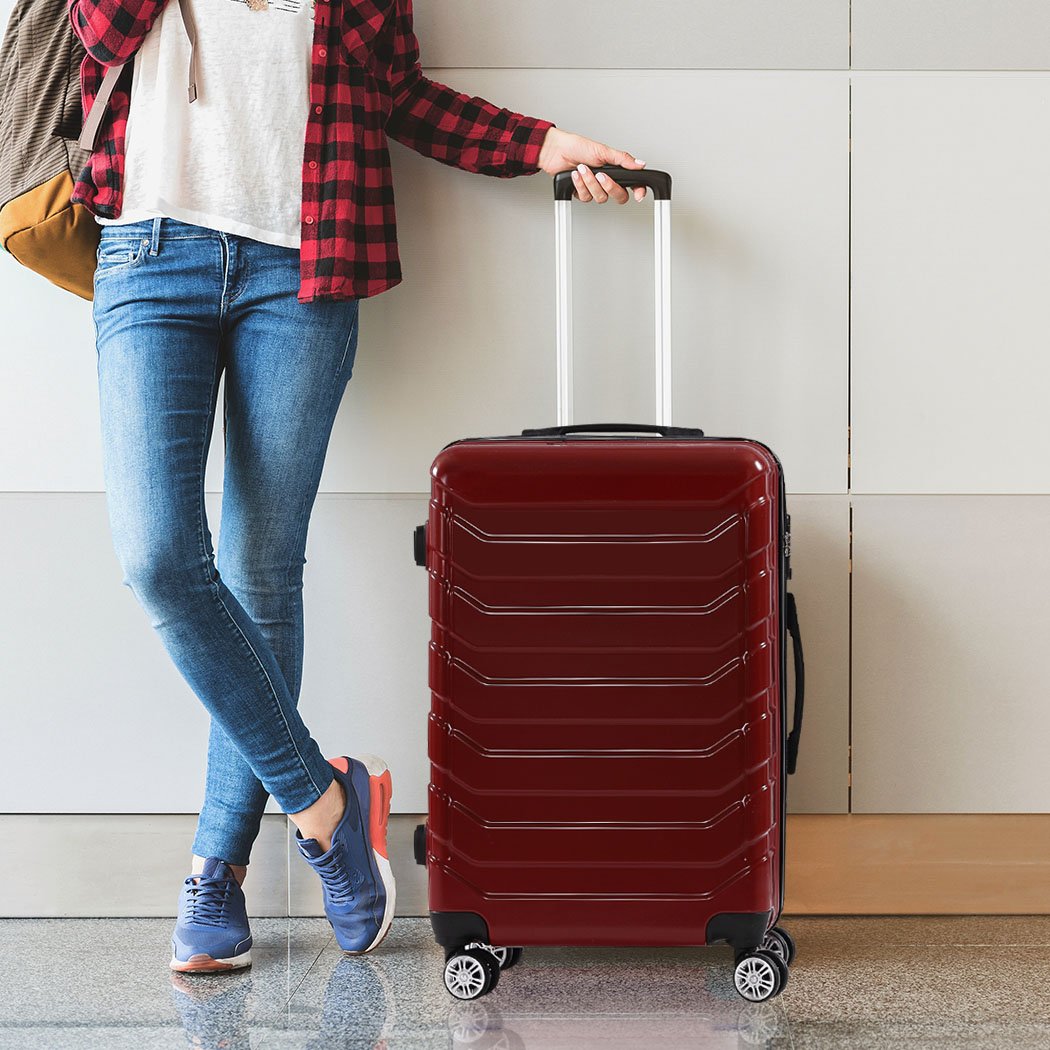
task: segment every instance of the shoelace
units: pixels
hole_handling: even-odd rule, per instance
[[[190,890],[187,905],[186,917],[188,921],[200,924],[222,927],[226,926],[225,906],[230,894],[230,879],[218,877],[210,878],[190,875],[185,881]],[[193,879],[200,877],[200,882],[194,886]]]
[[[315,863],[315,867],[326,887],[330,900],[336,904],[344,904],[356,898],[353,892],[363,881],[363,875],[358,869],[345,863],[344,848],[341,841],[328,857]]]

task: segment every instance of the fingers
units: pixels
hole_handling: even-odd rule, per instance
[[[590,168],[586,164],[580,163],[576,170],[591,199],[598,203],[604,203],[608,200],[609,194]]]
[[[599,173],[595,176],[607,194],[607,199],[610,199],[621,205],[626,204],[630,198],[628,190],[623,187],[604,173]]]
[[[629,199],[628,191],[603,173],[596,174],[586,165],[581,163],[573,172],[572,177],[579,199],[584,202],[594,201],[598,203],[607,203],[610,199],[621,205],[626,203]]]

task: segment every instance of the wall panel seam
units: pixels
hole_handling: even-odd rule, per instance
[[[853,198],[852,106],[853,64],[853,0],[849,0],[847,14],[848,33],[847,124],[848,151],[847,164],[847,326],[846,339],[847,361],[847,445],[848,559],[847,628],[847,814],[853,813],[853,715],[854,659],[854,517],[852,487],[852,316]]]

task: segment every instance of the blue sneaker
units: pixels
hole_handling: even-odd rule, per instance
[[[316,839],[302,837],[297,829],[294,837],[299,851],[321,878],[325,910],[340,947],[349,954],[361,954],[375,948],[388,932],[394,912],[395,886],[387,852],[387,827],[391,795],[391,774],[385,762],[373,755],[363,755],[358,758],[343,757],[328,759],[346,793],[346,805],[343,815],[333,833],[331,849],[323,852]]]
[[[251,964],[252,937],[249,928],[244,894],[228,865],[221,858],[207,857],[200,876],[190,875],[184,881],[179,900],[177,920],[172,937],[173,953],[169,968],[181,972],[223,971],[246,967]]]

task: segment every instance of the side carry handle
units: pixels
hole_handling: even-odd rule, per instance
[[[608,424],[592,423],[590,424],[572,424],[542,428],[524,429],[521,436],[533,437],[562,436],[574,433],[626,432],[631,433],[656,433],[666,437],[680,437],[691,438],[704,436],[703,429],[639,423],[612,423]]]
[[[426,567],[426,561],[427,540],[426,531],[426,523],[416,526],[413,532],[413,542],[414,560],[416,565]]]
[[[787,771],[789,775],[796,772],[798,749],[803,720],[805,687],[804,658],[796,604],[794,594],[789,592],[786,596],[786,627],[792,638],[793,648],[795,686],[795,697],[792,729],[787,739]]]

